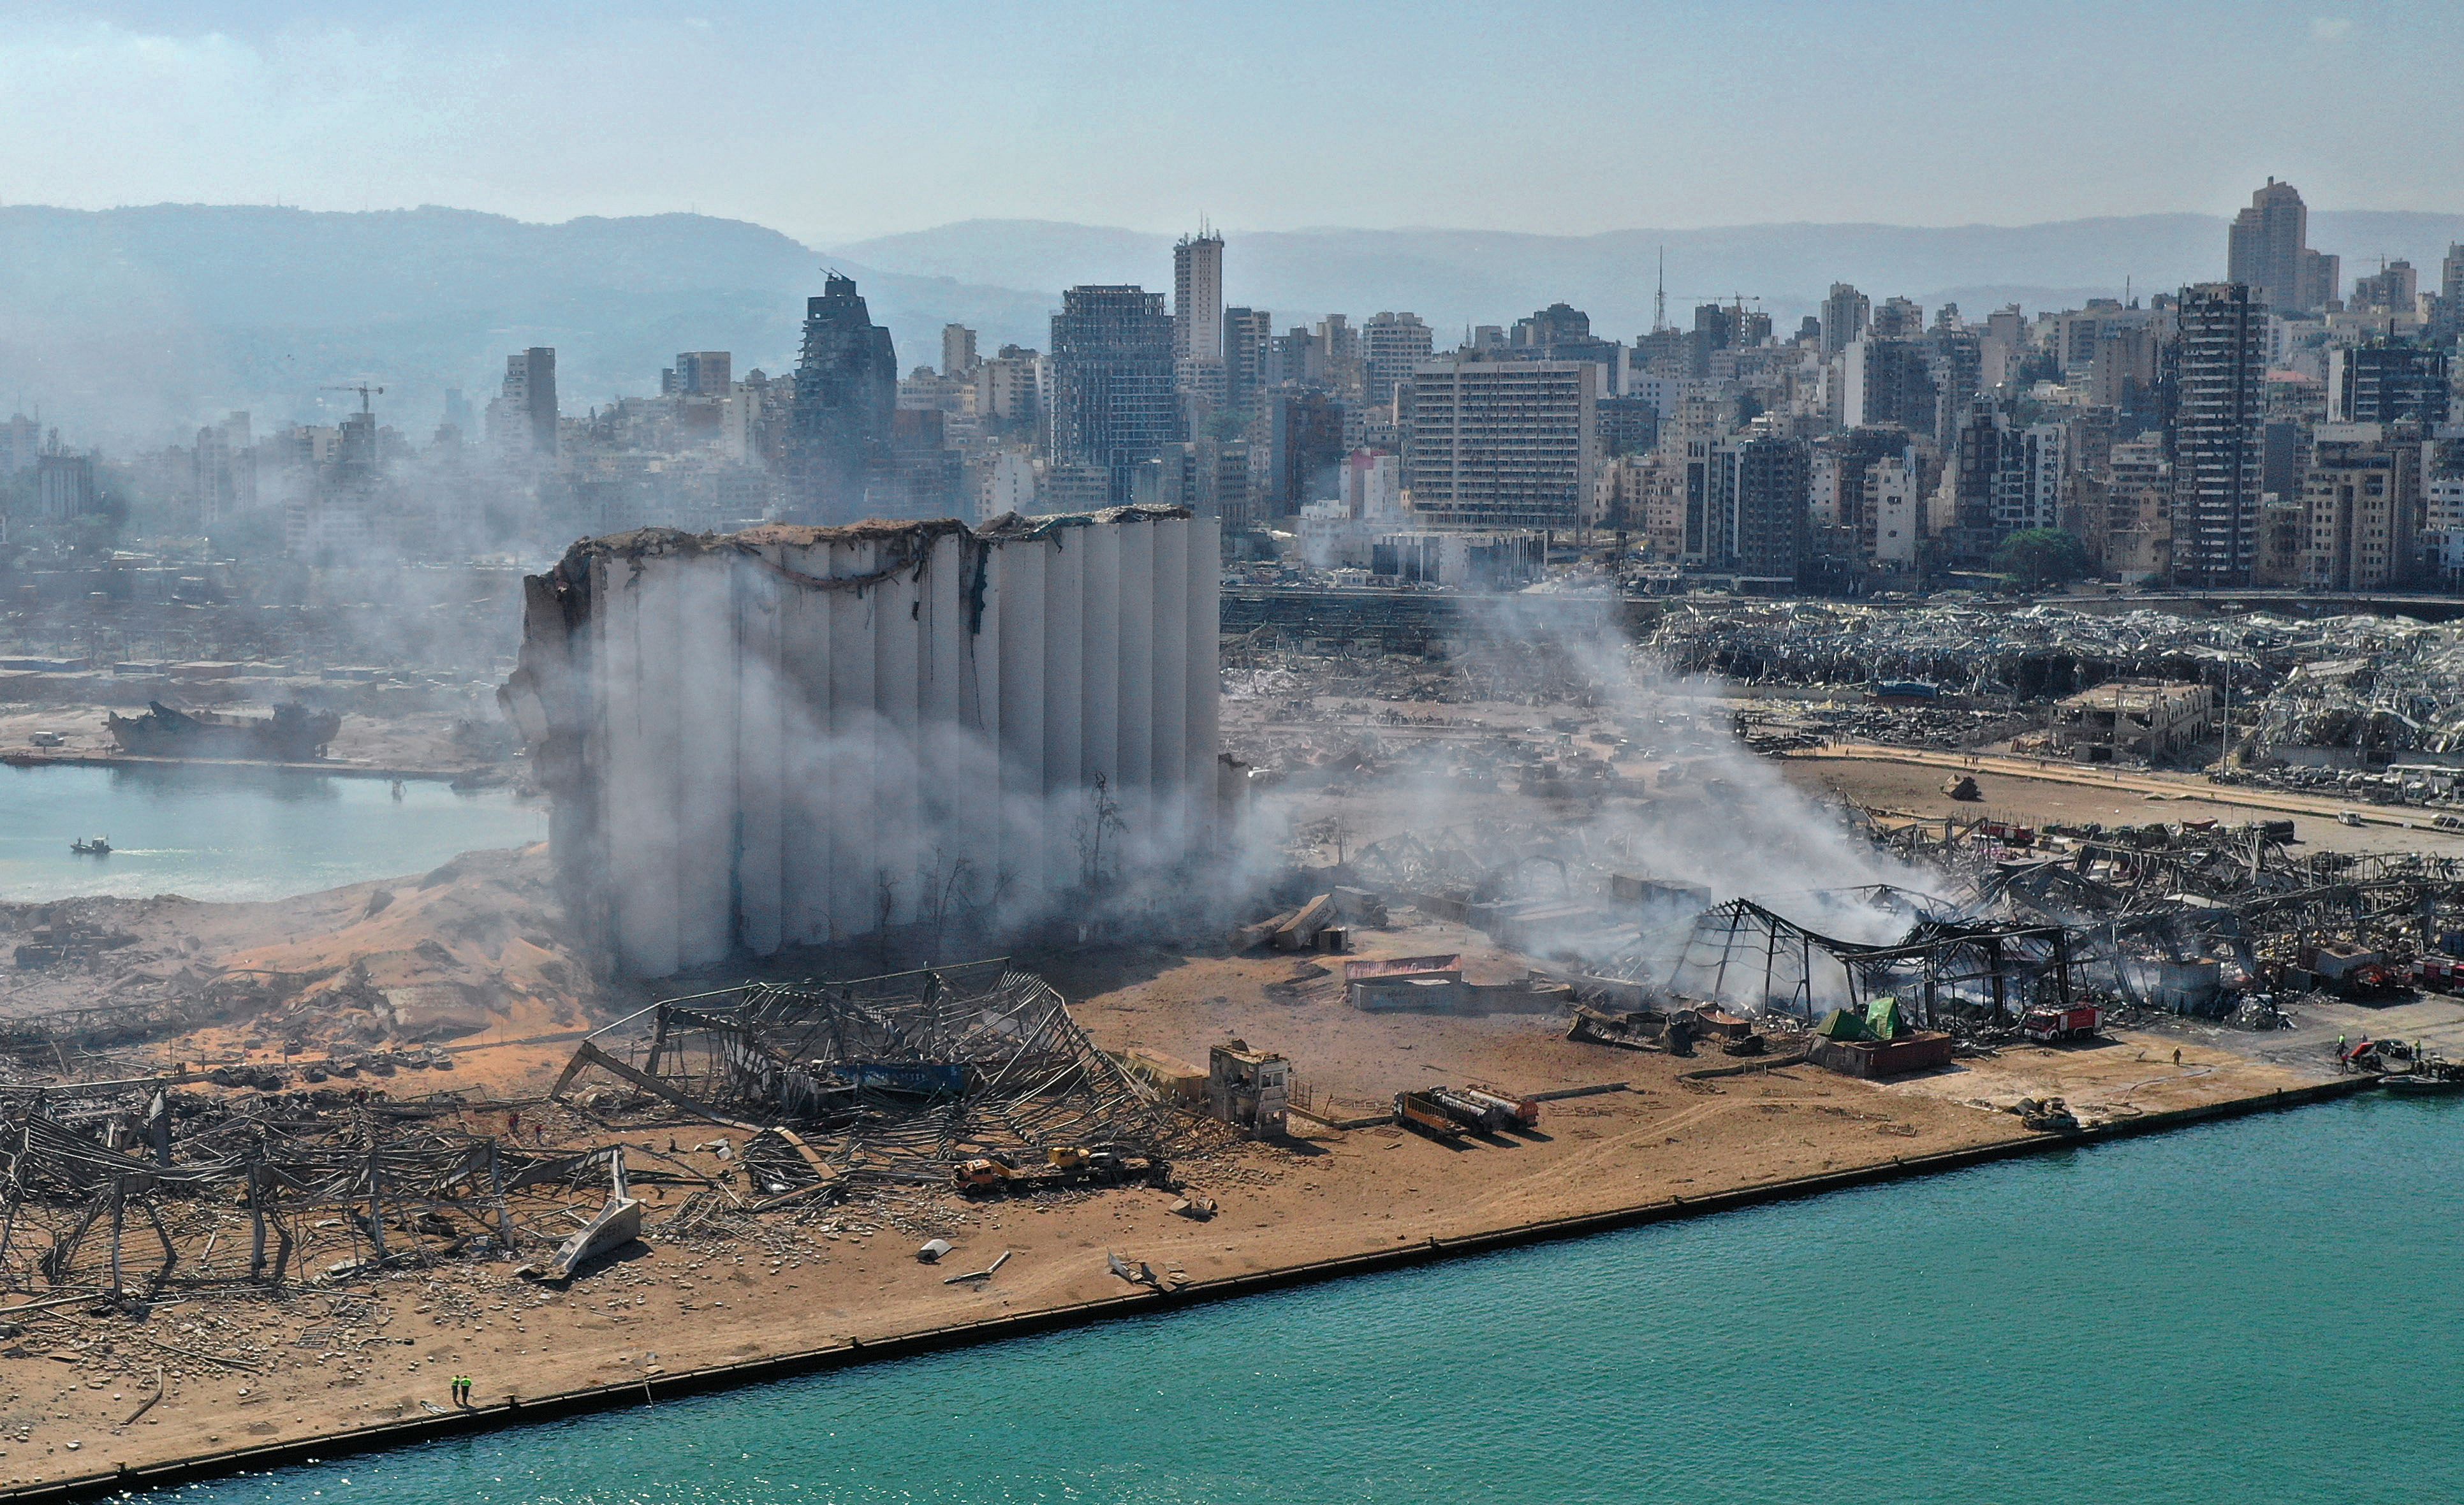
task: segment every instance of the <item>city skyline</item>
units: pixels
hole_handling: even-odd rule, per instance
[[[453,204],[538,222],[688,210],[767,224],[821,245],[973,218],[1057,219],[1178,233],[1200,212],[1231,232],[1326,225],[1593,232],[1764,222],[2014,225],[2086,215],[2234,211],[2264,175],[2308,184],[2313,209],[2438,210],[2464,198],[2464,166],[2435,153],[2388,152],[2377,113],[2399,113],[2421,142],[2453,138],[2464,117],[2434,58],[2464,52],[2464,16],[2388,6],[2179,6],[2162,11],[1882,4],[1827,9],[1556,7],[1498,29],[1472,9],[1353,8],[1331,17],[1274,5],[1165,12],[1087,6],[1018,19],[848,5],[811,16],[753,7],[707,17],[625,7],[548,17],[448,5],[381,26],[339,27],[315,9],[282,5],[8,7],[0,48],[0,176],[11,200],[90,208],[163,201],[289,204],[337,210]],[[2372,112],[2285,106],[2365,93]],[[1543,92],[1504,87],[1516,77],[1551,77]]]
[[[447,387],[494,390],[508,328],[561,348],[561,388],[581,406],[621,398],[675,350],[665,325],[698,325],[702,343],[735,350],[740,371],[793,364],[795,319],[824,265],[864,279],[881,321],[920,354],[955,321],[983,331],[990,343],[1042,344],[1065,287],[1096,282],[1171,288],[1174,238],[1067,228],[1035,238],[988,221],[839,252],[810,248],[765,228],[711,219],[593,220],[543,228],[458,210],[393,214],[170,206],[101,212],[0,207],[0,243],[16,262],[20,297],[0,319],[0,373],[16,407],[131,437],[192,428],[232,407],[313,421],[354,401],[320,386],[372,380],[428,409]],[[1240,234],[1221,282],[1226,305],[1277,311],[1285,325],[1345,311],[1375,338],[1375,310],[1416,311],[1442,342],[1552,301],[1581,306],[1602,335],[1628,337],[1649,328],[1658,259],[1672,309],[1745,296],[1785,325],[1819,309],[1826,284],[1839,280],[1933,304],[2049,310],[2187,286],[2228,271],[2231,215],[2071,222],[2018,231],[1895,229],[1836,233],[1796,227],[1574,237],[1429,232]],[[2464,215],[2325,212],[2312,214],[2312,241],[2338,252],[2357,289],[2388,251],[2409,254],[2430,293],[2447,245],[2464,238]],[[162,329],[179,330],[188,353],[167,366],[151,351]],[[324,352],[313,365],[295,365],[300,329]],[[365,311],[411,316],[363,329]]]
[[[794,373],[773,376],[714,341],[661,366],[657,395],[562,407],[557,348],[541,341],[508,355],[476,448],[467,393],[450,387],[430,440],[377,420],[368,403],[386,384],[321,385],[362,399],[341,425],[278,423],[259,441],[253,409],[235,405],[185,438],[117,463],[12,418],[13,488],[48,547],[118,527],[141,496],[152,527],[176,519],[214,538],[278,527],[286,557],[329,561],[389,545],[448,555],[686,520],[701,527],[1075,513],[1135,502],[1187,508],[1228,528],[1227,562],[1297,543],[1300,567],[1346,582],[1532,578],[1560,532],[1653,580],[1855,593],[2022,567],[2013,548],[2057,550],[2061,570],[2215,588],[2334,581],[2464,585],[2464,526],[2431,502],[2464,467],[2464,431],[2449,427],[2464,286],[2464,238],[2448,243],[2432,269],[2396,258],[2343,284],[2342,256],[2310,244],[2310,210],[2297,184],[2269,176],[2180,283],[2035,309],[1991,298],[1916,298],[1842,278],[1793,326],[1743,296],[1680,291],[1674,319],[1655,255],[1652,327],[1627,343],[1562,297],[1515,319],[1467,322],[1451,349],[1403,299],[1366,319],[1226,302],[1233,246],[1205,221],[1173,244],[1170,294],[1089,268],[1044,319],[1041,350],[952,319],[936,329],[940,365],[907,364],[850,273],[831,268],[807,305]],[[563,299],[589,277],[561,260],[533,296]],[[1431,548],[1398,542],[1397,523],[1458,538]],[[627,251],[649,220],[600,223]],[[475,463],[497,500],[471,506],[467,479]]]

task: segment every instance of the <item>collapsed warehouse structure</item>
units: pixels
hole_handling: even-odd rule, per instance
[[[2069,1008],[2088,959],[2076,955],[2065,926],[1967,914],[1933,899],[1880,885],[1818,896],[1830,908],[1849,902],[1905,918],[1906,931],[1889,941],[1864,942],[1830,936],[1749,898],[1733,899],[1698,915],[1667,973],[1670,988],[1786,1015],[1809,1024],[1834,1007],[1861,1011],[1875,999],[1896,999],[1924,1029],[1953,1025],[2011,1026],[2033,1007]]]
[[[1134,873],[1154,876],[1201,851],[1215,823],[1218,721],[1216,523],[1176,507],[1133,506],[1083,515],[1000,519],[978,531],[955,520],[812,527],[770,525],[725,537],[655,529],[578,542],[550,573],[528,579],[521,661],[500,696],[554,801],[552,845],[572,915],[631,973],[651,978],[793,944],[828,944],[916,926],[991,934],[1069,897],[1097,898]]]
[[[1399,835],[1361,850],[1343,871],[1361,898],[1468,925],[1570,985],[1607,1034],[1641,1036],[1643,1025],[1696,1005],[1741,1011],[1784,1029],[1811,1028],[1835,1009],[1862,1010],[1884,1001],[1910,1026],[1989,1044],[2021,1035],[2031,1012],[2080,1007],[2211,1017],[2266,1029],[2307,996],[2386,1000],[2412,986],[2464,991],[2464,860],[2428,854],[2295,852],[2290,821],[2028,829],[1991,818],[1917,819],[1844,809],[1861,839],[1898,859],[1914,887],[1879,883],[1718,899],[1705,887],[1649,874],[1650,851],[1603,838],[1596,828],[1496,823]],[[1393,987],[1358,1007],[1412,1007],[1409,993]]]
[[[844,983],[789,985],[761,983],[652,1006],[650,1033],[619,1054],[601,1043],[635,1021],[608,1026],[583,1041],[550,1094],[562,1098],[592,1075],[722,1123],[765,1132],[785,1188],[871,1183],[946,1184],[953,1165],[976,1158],[1045,1160],[1053,1151],[1103,1150],[1159,1167],[1174,1130],[1150,1091],[1091,1042],[1050,985],[998,960]]]
[[[1296,852],[1331,855],[1341,870],[1309,887],[1355,886],[1386,905],[1472,926],[1573,981],[1594,1006],[1632,1011],[1692,1001],[1802,1023],[1888,998],[1898,1018],[1987,1043],[2019,1032],[2028,1011],[2079,1007],[2190,1013],[2266,1026],[2315,989],[2344,997],[2464,977],[2464,898],[2439,857],[2356,858],[2286,850],[2291,823],[2021,830],[1993,819],[1946,822],[1846,810],[1856,848],[1901,858],[1820,869],[1827,892],[1802,893],[1784,872],[1720,863],[1717,895],[1676,881],[1715,875],[1699,859],[1704,826],[1731,833],[1750,785],[1718,755],[1734,734],[1772,754],[1841,738],[1959,748],[2016,739],[2017,750],[2145,761],[2211,759],[2226,733],[2215,783],[2262,782],[2444,810],[2437,827],[2464,824],[2464,627],[2377,617],[1893,606],[1792,601],[1627,607],[1639,645],[1572,656],[1529,703],[1567,709],[1519,734],[1441,706],[1516,697],[1477,671],[1478,642],[1452,658],[1404,658],[1389,643],[1287,613],[1227,640],[1234,752],[1272,778],[1309,781],[1334,795],[1394,772],[1477,793],[1512,786],[1589,814],[1544,825],[1411,831],[1356,847],[1340,813],[1294,832]],[[1665,696],[1629,709],[1613,694],[1618,665],[1647,684],[1678,672],[1838,693],[1754,697]],[[2063,697],[2084,694],[2083,712],[2110,705],[2114,725],[2043,729]]]
[[[600,1202],[607,1152],[525,1147],[464,1127],[457,1098],[396,1100],[334,1090],[231,1097],[182,1093],[151,1079],[11,1087],[0,1104],[0,1149],[8,1168],[0,1189],[0,1285],[65,1299],[149,1299],[179,1292],[268,1289],[481,1252],[554,1246],[569,1233],[567,1211]]]
[[[1670,941],[1664,934],[1603,963],[1601,975],[1810,1023],[1825,1010],[1892,996],[1918,1025],[1983,1037],[2011,1031],[2030,1008],[2066,1009],[2082,998],[2135,1009],[2232,1019],[2247,1028],[2274,1028],[2283,1007],[2314,992],[2347,998],[2385,997],[2412,984],[2453,989],[2464,976],[2453,957],[2464,945],[2464,862],[2427,854],[2290,853],[2280,827],[2159,826],[2039,831],[1982,821],[1910,823],[1877,834],[1904,855],[1936,869],[1954,896],[1937,897],[1881,886],[1798,896],[1790,908],[1740,898],[1703,910]],[[1835,933],[1859,915],[1880,940],[1849,940]]]
[[[1155,1093],[1093,1045],[1049,985],[997,961],[835,984],[747,986],[657,1005],[646,1037],[637,1015],[583,1040],[549,1098],[473,1103],[451,1092],[400,1100],[357,1088],[225,1095],[184,1091],[156,1076],[0,1086],[0,1289],[34,1294],[16,1313],[147,1302],[183,1295],[321,1285],[457,1258],[529,1256],[553,1279],[641,1230],[645,1197],[657,1197],[662,1238],[793,1203],[804,1209],[952,1184],[954,1168],[983,1158],[1052,1173],[1032,1183],[1166,1176],[1184,1127]],[[714,1142],[660,1151],[641,1131],[678,1123],[678,1111],[736,1131]]]
[[[2147,609],[2099,613],[2043,603],[2009,610],[1797,601],[1670,609],[1639,635],[1645,651],[1678,673],[1710,673],[1743,685],[1823,686],[1872,692],[1893,700],[1887,714],[1858,721],[1822,717],[1822,732],[1925,745],[1974,744],[2009,735],[2037,718],[2020,711],[2115,681],[2207,686],[2251,760],[2294,773],[2364,770],[2418,756],[2454,768],[2464,758],[2464,625],[2356,614],[2299,619],[2263,611],[2219,616]]]

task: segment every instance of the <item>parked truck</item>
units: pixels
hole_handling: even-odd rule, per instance
[[[1397,1094],[1395,1099],[1395,1120],[1397,1124],[1441,1140],[1454,1140],[1463,1136],[1465,1129],[1427,1092],[1405,1092]]]
[[[2086,1038],[2094,1035],[2101,1025],[2101,1010],[2094,1005],[2075,1005],[2067,1007],[2041,1007],[2030,1009],[2023,1017],[2020,1027],[2023,1036],[2040,1043],[2051,1043]]]
[[[988,1158],[973,1158],[953,1167],[952,1177],[954,1187],[962,1192],[993,1191],[1006,1188],[1021,1173],[996,1160]]]
[[[1489,1133],[1500,1132],[1515,1124],[1512,1105],[1499,1098],[1456,1088],[1440,1087],[1431,1089],[1424,1095],[1454,1121],[1468,1130]]]
[[[1540,1101],[1533,1097],[1513,1095],[1501,1088],[1480,1084],[1469,1084],[1462,1091],[1472,1099],[1503,1109],[1512,1118],[1507,1127],[1535,1128],[1540,1118]]]
[[[1015,1165],[1003,1158],[982,1157],[966,1160],[952,1168],[953,1188],[965,1193],[1032,1190],[1038,1187],[1090,1184],[1115,1184],[1137,1174],[1155,1172],[1159,1162],[1107,1148],[1054,1146],[1047,1149],[1045,1164]]]

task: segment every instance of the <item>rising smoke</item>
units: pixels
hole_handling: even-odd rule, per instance
[[[1465,597],[1473,623],[1452,650],[1458,678],[1478,701],[1510,703],[1527,697],[1535,717],[1573,711],[1622,735],[1634,756],[1668,770],[1653,788],[1546,808],[1547,833],[1535,845],[1566,863],[1569,897],[1580,898],[1611,872],[1701,889],[1708,905],[1749,898],[1822,934],[1857,943],[1888,943],[1903,935],[1914,914],[1947,908],[1924,896],[1936,879],[1875,846],[1843,810],[1789,782],[1774,764],[1749,750],[1734,730],[1726,685],[1714,677],[1678,675],[1629,640],[1616,622],[1613,599],[1587,614],[1578,597]],[[1606,936],[1592,918],[1522,922],[1524,949],[1598,968],[1615,959],[1626,974],[1753,1007],[1761,1000],[1681,966],[1703,905],[1672,899],[1645,901],[1637,936],[1633,903],[1609,902],[1618,926]],[[1480,817],[1497,813],[1499,801],[1445,773],[1424,768],[1392,775],[1379,804],[1407,810],[1413,835],[1490,831]],[[1824,1006],[1844,1001],[1844,978],[1817,957],[1812,995]],[[1481,863],[1510,861],[1522,838],[1501,835],[1498,850],[1471,852]],[[1554,880],[1537,868],[1531,896],[1546,897]]]
[[[1868,884],[1921,889],[1924,875],[1865,841],[1845,823],[1840,811],[1788,782],[1771,763],[1750,752],[1727,723],[1724,682],[1711,675],[1676,675],[1646,651],[1628,642],[1605,614],[1585,625],[1573,625],[1565,614],[1537,612],[1521,597],[1486,597],[1482,607],[1488,631],[1560,657],[1595,692],[1598,714],[1649,742],[1673,734],[1688,738],[1684,783],[1673,797],[1610,804],[1587,822],[1593,833],[1650,863],[1651,875],[1705,885],[1717,902],[1743,896],[1777,906]],[[1856,917],[1872,913],[1865,906],[1853,906]]]

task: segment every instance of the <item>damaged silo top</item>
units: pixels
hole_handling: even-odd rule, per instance
[[[1118,832],[1111,862],[1168,866],[1194,852],[1212,827],[1217,742],[1217,546],[1215,523],[1177,507],[1135,506],[1057,517],[1003,516],[976,530],[955,520],[822,527],[772,524],[720,536],[651,528],[577,542],[551,571],[527,579],[522,656],[500,695],[555,805],[551,840],[569,902],[627,972],[655,977],[745,952],[841,941],[963,908],[977,923],[1031,915],[1107,876],[1083,849],[1090,790],[1101,781]]]

